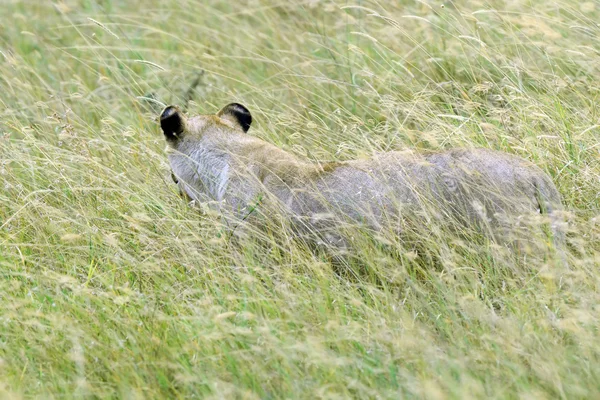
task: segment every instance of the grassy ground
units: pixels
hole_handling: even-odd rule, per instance
[[[7,397],[242,398],[600,398],[600,271],[599,178],[600,4],[592,1],[416,1],[380,2],[364,0],[248,1],[40,1],[5,1],[0,12],[0,392]],[[442,237],[423,239],[432,252],[445,257],[442,266],[425,264],[399,242],[394,258],[370,244],[361,249],[366,272],[354,279],[339,279],[328,264],[280,232],[259,244],[232,245],[222,237],[218,218],[199,214],[182,202],[172,184],[156,116],[162,104],[186,104],[190,113],[211,112],[234,100],[251,108],[255,121],[251,133],[311,159],[348,159],[380,150],[411,148],[422,149],[481,146],[517,154],[536,163],[552,176],[570,213],[569,271],[526,260],[515,267]]]

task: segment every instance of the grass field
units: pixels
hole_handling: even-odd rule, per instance
[[[13,398],[428,398],[600,398],[600,107],[600,3],[592,1],[375,1],[347,0],[265,1],[8,1],[0,9],[0,397]],[[569,269],[527,260],[514,264],[445,237],[422,238],[427,248],[446,261],[427,263],[399,241],[393,256],[368,243],[362,248],[363,272],[350,280],[337,276],[328,262],[281,232],[273,231],[258,243],[231,244],[222,233],[219,216],[201,214],[181,200],[172,182],[157,117],[164,104],[186,105],[189,113],[212,113],[232,100],[246,105],[255,116],[251,133],[292,152],[317,160],[344,160],[386,150],[411,148],[425,150],[480,146],[516,154],[537,164],[554,179],[569,213]]]

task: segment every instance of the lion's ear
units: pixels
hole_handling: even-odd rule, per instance
[[[248,131],[252,122],[252,117],[249,110],[244,106],[238,103],[231,103],[221,109],[216,115],[221,118],[226,119],[240,126],[240,127],[244,132]]]
[[[166,138],[168,140],[174,141],[180,138],[185,129],[186,122],[185,118],[177,106],[167,106],[163,111],[160,116],[160,121],[161,127]]]

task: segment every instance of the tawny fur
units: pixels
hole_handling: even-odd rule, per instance
[[[169,160],[182,192],[191,199],[202,202],[211,200],[217,202],[221,210],[243,219],[256,208],[257,201],[276,203],[290,217],[298,232],[330,232],[320,236],[332,244],[346,245],[341,236],[331,233],[340,222],[354,222],[375,230],[391,227],[400,235],[404,220],[419,218],[424,223],[445,223],[457,226],[475,227],[500,243],[509,243],[515,231],[533,216],[548,215],[556,248],[565,245],[559,217],[562,207],[559,193],[549,177],[541,169],[518,157],[486,149],[457,149],[438,153],[420,154],[411,151],[380,153],[367,160],[320,164],[298,157],[256,137],[246,134],[237,118],[250,118],[243,106],[229,105],[215,115],[196,116],[188,119],[176,108],[170,107],[163,112],[164,130],[170,147]],[[174,121],[179,124],[175,134],[168,135],[168,125]]]

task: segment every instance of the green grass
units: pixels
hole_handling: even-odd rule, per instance
[[[600,107],[600,5],[596,2],[490,1],[448,2],[302,1],[67,1],[57,2],[10,1],[1,7],[0,53],[0,392],[4,397],[245,398],[600,398],[600,213]],[[262,240],[228,241],[217,216],[200,213],[183,203],[170,179],[164,142],[155,118],[162,104],[184,104],[189,96],[188,113],[212,113],[228,102],[237,101],[251,109],[255,121],[250,133],[310,159],[344,160],[386,150],[410,148],[426,150],[478,146],[507,151],[532,161],[553,177],[569,213],[569,270],[527,260],[514,265],[491,249],[481,252],[435,232],[423,242],[442,262],[426,262],[398,239],[392,254],[367,241],[360,249],[363,272],[349,279],[338,277],[330,264],[282,231],[267,231]]]

